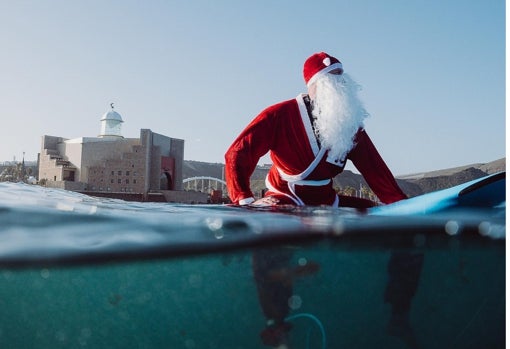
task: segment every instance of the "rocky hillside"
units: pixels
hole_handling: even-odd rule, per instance
[[[204,162],[192,161],[185,160],[183,167],[183,179],[194,177],[203,176],[207,176],[222,179],[224,178],[223,172],[224,168],[224,164],[216,163],[208,163]]]
[[[407,195],[411,197],[433,191],[447,188],[494,173],[505,171],[506,167],[506,157],[492,162],[473,164],[459,167],[409,175],[405,176],[399,176],[397,179],[398,184]],[[216,163],[209,163],[193,161],[184,161],[183,178],[199,176],[208,176],[223,179],[224,164]],[[362,176],[346,170],[334,179],[334,185],[338,188],[343,188],[350,187],[359,190],[361,186],[366,187],[367,185]],[[268,166],[258,166],[251,178],[253,193],[260,193],[264,188],[264,179],[269,168]]]
[[[421,189],[421,193],[425,193],[450,187],[491,174],[506,171],[506,158],[502,158],[485,164],[481,163],[435,171],[399,177],[399,180],[404,181],[408,183],[417,185]]]

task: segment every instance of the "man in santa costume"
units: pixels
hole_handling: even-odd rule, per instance
[[[351,161],[363,176],[370,187],[382,203],[390,203],[406,198],[364,129],[363,122],[368,115],[357,96],[358,86],[344,71],[342,63],[336,58],[323,52],[312,55],[305,61],[303,71],[304,79],[308,89],[308,94],[300,94],[295,98],[271,106],[262,111],[241,133],[229,148],[225,155],[226,166],[225,171],[228,192],[233,203],[241,205],[272,205],[291,204],[295,205],[372,206],[372,202],[361,201],[346,197],[339,197],[333,187],[333,178],[343,171],[347,160]],[[260,158],[269,151],[273,164],[266,178],[267,191],[264,198],[256,203],[250,187],[250,178]]]
[[[262,111],[238,136],[225,154],[227,187],[233,204],[256,206],[293,205],[323,205],[365,208],[375,205],[372,201],[340,196],[333,189],[333,178],[343,171],[347,160],[351,160],[382,203],[391,203],[407,198],[398,185],[364,129],[363,121],[368,115],[357,96],[358,86],[344,71],[342,63],[336,58],[324,52],[311,55],[304,63],[303,73],[309,94],[300,94],[295,98],[271,106]],[[263,343],[278,348],[287,348],[287,334],[292,326],[285,320],[288,313],[287,301],[292,294],[292,281],[285,278],[286,274],[292,275],[298,272],[288,265],[292,254],[277,246],[273,248],[257,250],[253,256],[253,269],[261,306],[267,318],[267,326],[261,333]],[[413,263],[415,256],[404,256],[399,259],[393,254],[389,262],[390,280],[384,299],[392,305],[393,312],[403,320],[404,329],[408,324],[410,301],[416,291],[417,281],[421,268],[422,258]],[[267,190],[264,197],[256,202],[250,187],[250,178],[260,158],[269,151],[273,164],[266,178]],[[416,276],[411,282],[403,281],[408,275]],[[412,265],[411,271],[403,270],[407,265]],[[315,272],[314,268],[298,273]],[[279,274],[284,280],[280,280],[274,276]]]

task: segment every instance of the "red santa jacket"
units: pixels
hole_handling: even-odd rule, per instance
[[[263,110],[240,134],[226,152],[225,157],[226,165],[225,172],[228,192],[233,203],[237,203],[241,200],[253,196],[250,186],[250,178],[260,158],[269,151],[273,164],[266,179],[267,191],[265,196],[274,195],[284,202],[300,205],[338,205],[338,198],[333,188],[332,178],[343,171],[345,159],[334,164],[327,161],[327,151],[320,148],[317,143],[302,95],[296,98],[279,103]],[[384,204],[407,198],[398,186],[393,176],[365,131],[360,129],[355,138],[355,145],[347,155],[365,179],[372,190]]]

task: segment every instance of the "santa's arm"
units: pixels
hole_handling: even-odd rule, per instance
[[[254,201],[253,194],[250,187],[250,178],[260,158],[269,151],[271,143],[272,133],[274,129],[271,124],[269,115],[265,112],[262,112],[245,128],[228,149],[225,155],[225,176],[228,190],[231,201],[236,204],[248,204]]]
[[[352,161],[354,165],[360,172],[370,187],[381,201],[386,204],[408,198],[397,184],[393,175],[378,152],[365,130],[360,130],[357,135],[355,140],[356,144],[347,157]]]

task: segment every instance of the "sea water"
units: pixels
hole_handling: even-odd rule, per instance
[[[143,203],[93,197],[71,192],[17,183],[0,183],[0,348],[265,348],[261,336],[270,317],[281,317],[293,326],[286,336],[289,348],[482,348],[505,348],[505,208],[433,215],[425,217],[376,217],[345,209],[310,208],[273,211],[244,209],[220,205],[184,205],[164,203]]]

